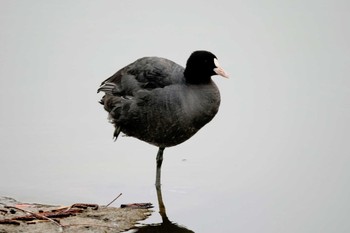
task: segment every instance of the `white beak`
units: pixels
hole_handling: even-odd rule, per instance
[[[217,59],[215,57],[214,59],[214,63],[216,67],[215,69],[214,67],[214,71],[216,74],[226,78],[229,78],[229,76],[225,71],[220,65]]]

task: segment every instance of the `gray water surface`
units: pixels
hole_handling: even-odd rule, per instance
[[[213,77],[222,94],[222,103],[218,115],[195,136],[183,144],[165,150],[162,174],[162,195],[168,220],[176,226],[195,232],[261,232],[271,233],[350,232],[348,217],[350,206],[349,171],[350,63],[348,3],[341,1],[214,1],[210,2],[196,1],[30,1],[2,0],[0,4],[0,96],[0,196],[10,196],[21,201],[55,204],[71,204],[77,202],[107,204],[120,193],[124,193],[114,204],[141,202],[152,202],[155,206],[155,213],[143,223],[154,226],[164,221],[158,211],[158,201],[155,185],[155,160],[157,148],[132,138],[120,137],[116,143],[112,141],[113,127],[107,120],[107,114],[98,103],[100,96],[96,91],[100,83],[120,68],[143,56],[163,56],[183,65],[193,50],[206,49],[216,54],[221,64],[232,77],[228,80],[218,77]]]

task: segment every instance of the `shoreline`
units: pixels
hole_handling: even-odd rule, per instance
[[[134,228],[137,223],[148,218],[153,211],[150,203],[123,204],[122,208],[102,206],[104,205],[76,203],[70,206],[61,206],[45,204],[29,203],[22,203],[10,197],[0,197],[0,233],[13,233],[20,232],[37,233],[41,232],[54,233],[58,232],[73,233],[99,232],[114,233],[123,232]]]

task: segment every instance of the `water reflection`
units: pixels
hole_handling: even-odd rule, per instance
[[[157,196],[159,208],[159,215],[160,213],[162,219],[162,223],[156,223],[152,224],[144,225],[138,228],[137,228],[135,232],[140,233],[146,233],[150,232],[155,233],[153,232],[162,233],[160,232],[169,233],[194,233],[194,232],[184,227],[170,221],[167,216],[166,211],[166,210],[162,197],[162,193],[160,185],[156,185]]]

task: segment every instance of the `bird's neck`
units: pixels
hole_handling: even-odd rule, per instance
[[[201,74],[201,72],[192,72],[191,70],[185,69],[184,74],[185,78],[187,83],[192,84],[209,84],[211,81],[211,76],[206,74]]]

